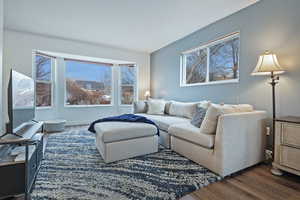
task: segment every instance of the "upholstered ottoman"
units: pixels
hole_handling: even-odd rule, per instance
[[[125,159],[147,154],[153,153],[158,151],[158,142],[157,129],[154,125],[143,123],[121,122],[104,122],[95,124],[96,138],[96,146],[105,162],[107,163]]]

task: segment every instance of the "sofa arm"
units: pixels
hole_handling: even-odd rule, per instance
[[[265,143],[266,139],[265,132],[265,127],[266,111],[253,111],[255,112],[239,113],[227,114],[219,116],[215,141],[216,167],[220,170],[223,176],[225,176],[233,173],[256,164],[264,160]]]

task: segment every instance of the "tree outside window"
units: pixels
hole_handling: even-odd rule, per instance
[[[51,107],[52,105],[52,62],[53,64],[52,58],[45,56],[36,54],[35,58],[36,72],[36,106],[39,107]]]
[[[238,81],[239,75],[239,33],[235,33],[227,37],[222,38],[202,47],[199,47],[193,50],[183,53],[182,57],[181,84],[183,86],[195,85],[199,85],[213,83],[219,83],[234,82]]]

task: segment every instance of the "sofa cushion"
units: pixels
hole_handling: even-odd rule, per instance
[[[237,113],[244,112],[252,112],[253,110],[253,106],[247,104],[233,105],[227,105],[211,104],[208,109],[205,116],[200,128],[200,132],[202,133],[209,134],[215,134],[216,132],[218,117],[223,114]]]
[[[180,102],[172,101],[170,106],[169,113],[170,115],[177,116],[185,117],[191,119],[195,113],[196,111],[196,109],[197,103],[193,102],[193,103],[184,102]]]
[[[189,123],[190,121],[189,119],[181,117],[166,115],[156,115],[142,114],[138,114],[145,117],[155,122],[159,128],[160,129],[166,131],[168,131],[168,129],[170,126],[170,125],[182,123]]]
[[[164,100],[156,99],[150,99],[147,103],[148,107],[147,114],[159,115],[164,114],[165,110],[165,106],[166,102]]]
[[[205,134],[200,132],[198,128],[189,123],[182,123],[180,124],[176,124],[169,127],[168,131],[171,135],[181,139],[186,140],[193,143],[197,144],[206,148],[213,148],[214,146],[215,135],[211,135]]]
[[[133,113],[146,113],[147,111],[147,102],[145,101],[135,101],[133,104]]]
[[[101,122],[103,123],[99,123],[95,124],[95,128],[96,132],[98,138],[101,138],[102,141],[106,143],[109,142],[113,142],[143,137],[152,136],[157,134],[157,129],[154,125],[150,124],[143,123],[121,122]]]

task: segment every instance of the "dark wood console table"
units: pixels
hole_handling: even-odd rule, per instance
[[[1,153],[0,162],[0,199],[13,196],[24,195],[27,200],[34,184],[35,179],[40,167],[41,161],[43,158],[43,133],[36,133],[42,130],[43,122],[37,122],[28,127],[24,132],[23,137],[19,138],[11,135],[7,135],[0,140]]]

